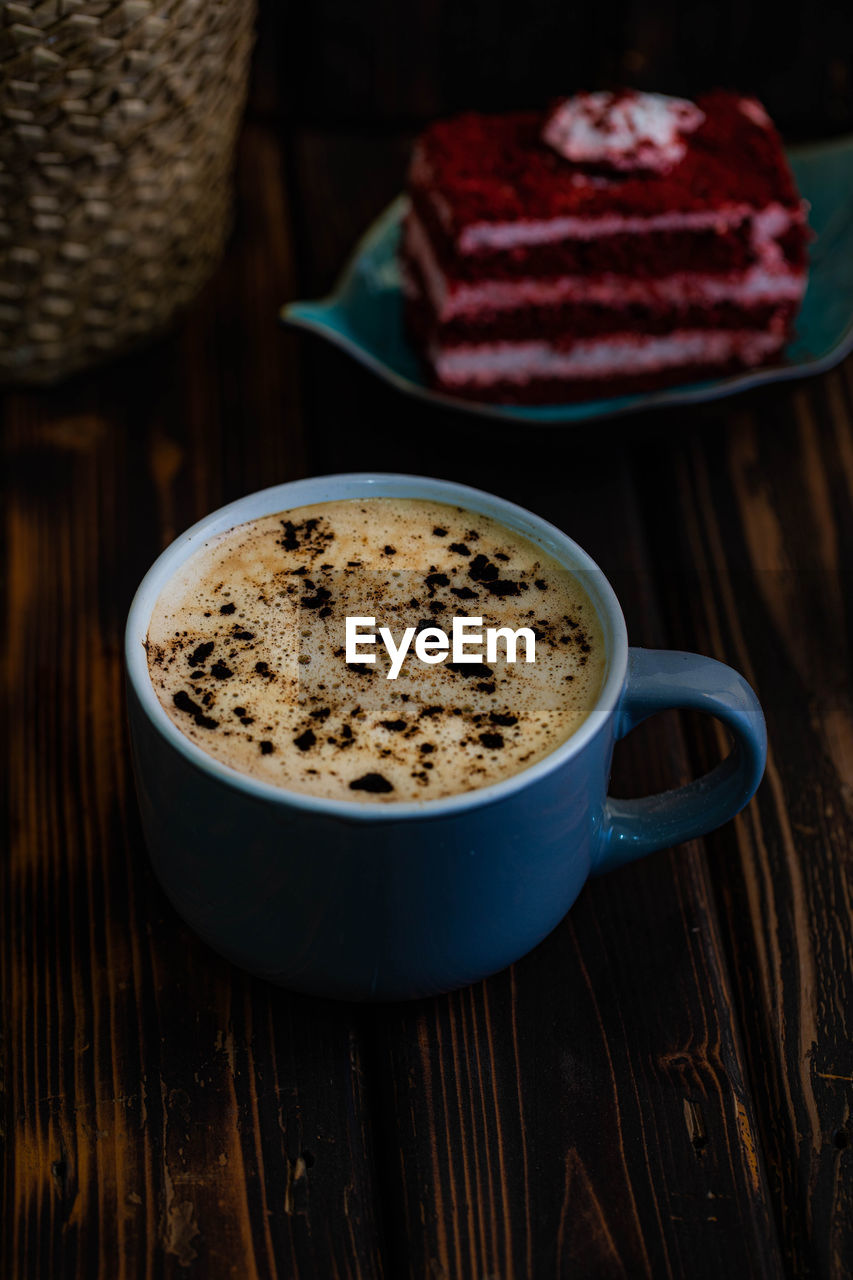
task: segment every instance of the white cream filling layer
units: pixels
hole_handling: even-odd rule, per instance
[[[612,273],[596,276],[534,277],[455,282],[451,287],[436,258],[427,231],[416,214],[410,213],[405,234],[405,246],[419,270],[433,308],[441,324],[461,317],[472,318],[480,312],[512,311],[520,308],[556,306],[569,303],[617,307],[636,305],[650,307],[731,303],[741,305],[800,300],[807,280],[803,271],[790,268],[768,230],[776,225],[776,214],[766,210],[754,218],[753,243],[759,261],[744,270],[720,275],[685,272],[646,279]]]
[[[657,232],[694,232],[710,230],[722,234],[753,216],[754,210],[749,205],[732,205],[725,209],[671,212],[648,216],[607,214],[589,218],[565,216],[544,220],[530,220],[506,223],[474,223],[464,229],[458,241],[459,251],[464,255],[482,250],[506,250],[558,242],[564,239],[589,240],[614,234],[647,234]],[[795,218],[783,205],[772,204],[753,218],[753,227],[762,214],[769,225],[786,229],[795,221],[804,221],[804,214]],[[759,223],[759,234],[765,229]]]
[[[608,375],[627,376],[693,364],[718,365],[737,357],[747,364],[756,363],[779,349],[784,341],[784,334],[755,330],[681,330],[669,335],[653,336],[626,334],[577,341],[569,348],[560,348],[543,341],[503,342],[435,349],[430,356],[438,378],[446,385],[486,385],[498,382],[522,384],[541,379],[598,379]]]

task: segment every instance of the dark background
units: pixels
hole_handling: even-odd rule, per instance
[[[307,4],[274,5],[265,0],[265,23],[277,30],[283,107],[294,123],[364,128],[391,124],[417,126],[435,115],[470,108],[535,107],[576,90],[623,86],[691,96],[704,89],[730,87],[757,94],[784,131],[798,140],[853,129],[853,6],[845,0],[789,3],[784,0],[728,0],[680,3],[676,0],[588,0],[583,4],[554,0],[386,0],[382,3],[353,3],[349,0],[314,0]]]

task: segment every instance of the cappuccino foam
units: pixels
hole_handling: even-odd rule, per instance
[[[209,755],[240,772],[289,790],[335,799],[390,802],[437,799],[499,782],[548,755],[586,720],[597,700],[605,664],[603,637],[595,610],[579,579],[530,540],[495,520],[459,507],[424,500],[374,497],[315,504],[249,521],[203,543],[170,580],[155,604],[147,640],[149,673],[161,705],[178,728]],[[395,680],[387,679],[391,659],[377,637],[374,664],[345,662],[346,617],[376,617],[376,628],[389,627],[398,644],[406,627],[451,629],[454,616],[481,617],[485,628],[530,628],[535,636],[535,662],[508,661],[505,646],[495,659],[463,664],[447,659],[428,666],[410,651]]]

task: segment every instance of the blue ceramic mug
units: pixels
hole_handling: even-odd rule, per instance
[[[518,959],[548,934],[570,908],[588,877],[715,829],[747,804],[761,779],[766,759],[766,725],[756,696],[739,673],[712,659],[682,652],[629,649],[624,618],[612,588],[589,556],[559,529],[512,503],[459,484],[414,476],[355,474],[313,478],[276,486],[234,502],[200,521],[166,550],[146,575],[132,604],[126,631],[127,686],[134,765],[144,830],[156,874],[175,908],[203,939],[237,964],[297,991],[350,999],[399,999],[441,992],[479,980]],[[580,577],[601,621],[607,662],[597,706],[577,731],[543,760],[501,782],[444,799],[402,803],[329,800],[298,794],[237,772],[208,755],[179,731],[161,706],[150,681],[144,644],[154,604],[167,581],[206,539],[245,521],[307,504],[370,496],[432,499],[480,512],[519,531]],[[606,796],[614,742],[647,717],[666,708],[700,709],[723,721],[734,739],[731,754],[707,776],[675,790],[642,799],[618,800]]]

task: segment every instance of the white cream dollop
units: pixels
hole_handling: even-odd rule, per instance
[[[542,134],[543,140],[566,159],[574,163],[598,166],[619,172],[642,171],[665,173],[673,169],[682,159],[686,151],[685,136],[697,129],[705,119],[704,113],[692,101],[659,94],[628,91],[616,94],[604,92],[580,93],[559,103],[546,120]]]

